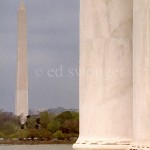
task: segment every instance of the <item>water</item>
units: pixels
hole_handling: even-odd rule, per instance
[[[72,145],[66,145],[60,144],[62,145],[0,145],[0,150],[73,150]]]

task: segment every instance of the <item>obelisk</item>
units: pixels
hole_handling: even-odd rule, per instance
[[[17,81],[16,98],[15,114],[18,116],[23,115],[23,116],[27,116],[28,114],[28,73],[27,56],[27,23],[26,10],[25,5],[23,0],[22,0],[19,8],[18,15],[18,48],[17,65]]]

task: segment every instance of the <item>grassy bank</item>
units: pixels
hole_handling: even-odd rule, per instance
[[[43,141],[37,140],[26,140],[28,141],[22,140],[2,140],[4,141],[0,141],[0,144],[11,145],[36,145],[41,144],[39,145],[44,144],[74,144],[75,142],[75,140],[68,140],[70,141],[64,140],[54,140],[56,141],[52,140]]]

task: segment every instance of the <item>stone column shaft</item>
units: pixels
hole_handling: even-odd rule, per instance
[[[116,150],[117,149],[122,150],[127,148],[132,136],[132,23],[133,9],[132,0],[80,0],[80,134],[79,138],[74,146],[73,146],[75,150],[82,149],[84,150],[89,149],[112,149]]]
[[[133,15],[134,16],[133,23],[133,140],[132,144],[133,148],[142,149],[142,150],[148,148],[146,147],[150,147],[150,1],[148,0],[134,0],[134,4]]]

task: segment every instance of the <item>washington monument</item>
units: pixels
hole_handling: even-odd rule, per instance
[[[23,0],[22,0],[19,8],[18,15],[18,47],[17,54],[18,52],[17,61],[17,81],[16,98],[15,113],[17,116],[24,115],[22,116],[27,116],[28,114],[28,75],[27,50],[27,23],[26,10],[25,5]]]

